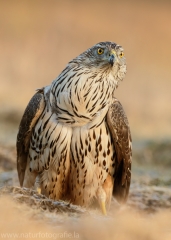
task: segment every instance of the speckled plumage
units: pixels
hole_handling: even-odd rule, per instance
[[[129,191],[131,172],[131,138],[128,121],[121,105],[118,100],[114,97],[114,92],[119,82],[124,78],[126,71],[126,65],[122,47],[112,42],[102,42],[89,49],[68,63],[66,67],[56,79],[50,85],[39,90],[33,97],[28,105],[22,118],[17,139],[17,166],[19,178],[21,186],[31,187],[38,183],[43,193],[53,199],[60,199],[69,200],[73,203],[80,205],[89,206],[94,202],[104,200],[107,207],[111,206],[110,205],[112,194],[121,202],[126,201]]]

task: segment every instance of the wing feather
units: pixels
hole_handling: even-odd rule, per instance
[[[26,108],[20,123],[19,130],[17,137],[17,141],[16,145],[17,149],[17,165],[18,175],[21,187],[23,184],[24,178],[27,162],[28,150],[33,127],[34,127],[45,106],[44,89],[40,89],[31,99],[27,107]]]
[[[122,106],[120,102],[115,98],[114,98],[112,103],[107,114],[107,123],[110,130],[116,153],[115,166],[114,181],[114,185],[113,194],[114,196],[119,202],[124,203],[127,199],[129,191],[131,178],[131,173],[132,151],[132,142],[129,124],[126,115]]]

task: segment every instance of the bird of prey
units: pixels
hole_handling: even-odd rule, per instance
[[[130,130],[127,118],[121,104],[114,96],[114,92],[117,87],[119,82],[125,77],[126,71],[126,63],[122,46],[112,42],[101,42],[87,50],[69,62],[67,66],[53,82],[48,86],[40,88],[30,101],[21,120],[17,137],[17,167],[20,185],[24,187],[30,188],[38,184],[42,194],[43,194],[54,200],[62,199],[78,205],[88,207],[94,204],[99,203],[104,215],[109,208],[113,195],[121,204],[127,200],[130,185],[131,175],[132,144]]]

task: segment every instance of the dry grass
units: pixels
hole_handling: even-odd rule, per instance
[[[15,234],[20,234],[15,238],[28,239],[58,239],[62,238],[69,239],[105,239],[138,240],[159,240],[163,239],[168,240],[171,238],[171,232],[170,221],[171,213],[165,211],[152,215],[141,214],[126,208],[119,211],[113,211],[111,216],[105,217],[93,214],[88,216],[77,217],[59,214],[51,216],[46,212],[43,217],[39,209],[30,208],[26,205],[20,205],[13,201],[8,197],[1,197],[0,202],[0,210],[1,214],[0,225],[0,238],[3,239],[2,233]],[[7,237],[4,239],[14,239],[14,234],[13,237]]]
[[[14,148],[4,147],[0,149],[0,161],[1,165],[0,174],[0,189],[0,210],[1,214],[0,223],[0,239],[49,239],[59,239],[63,238],[68,239],[109,239],[138,240],[136,239],[149,240],[170,239],[171,235],[170,219],[171,215],[171,201],[170,174],[168,170],[160,167],[156,175],[159,178],[155,179],[154,172],[154,167],[150,170],[147,163],[149,156],[143,155],[144,150],[141,150],[143,158],[147,165],[145,169],[139,168],[136,170],[134,165],[131,188],[128,201],[126,206],[120,207],[116,202],[112,201],[112,205],[107,217],[102,216],[98,209],[87,210],[62,201],[53,201],[37,193],[33,190],[24,188],[16,187],[19,183],[17,177],[16,168],[14,167],[15,157]],[[3,234],[8,234],[5,238]],[[157,149],[156,144],[154,149]]]

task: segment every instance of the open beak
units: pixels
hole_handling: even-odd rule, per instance
[[[109,57],[109,63],[111,64],[112,68],[116,57],[116,52],[113,50],[111,50]]]

